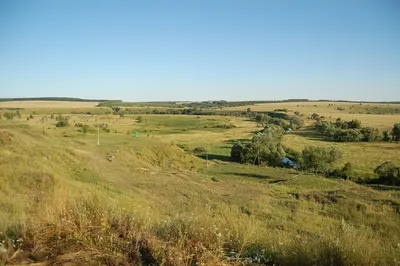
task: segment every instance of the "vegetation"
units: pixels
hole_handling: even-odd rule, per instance
[[[153,115],[141,115],[146,123],[137,123],[137,115],[126,114],[123,119],[109,107],[86,109],[38,109],[32,108],[20,109],[21,117],[25,118],[36,112],[33,119],[2,119],[0,125],[0,241],[1,245],[0,264],[22,264],[135,265],[394,265],[400,260],[398,244],[400,240],[399,214],[400,196],[396,181],[400,160],[398,145],[394,142],[360,142],[356,144],[343,142],[329,144],[314,130],[308,128],[314,121],[306,118],[314,112],[331,119],[312,105],[307,113],[301,107],[304,103],[289,104],[259,111],[260,105],[253,105],[249,111],[230,110],[242,116]],[[254,113],[273,118],[273,109],[286,108],[306,114],[303,118],[304,125],[289,134],[278,124],[291,123],[292,116],[269,123],[265,119],[261,128]],[[365,127],[377,128],[392,135],[393,123],[399,117],[366,115],[358,117]],[[268,167],[279,166],[283,155],[299,163],[299,168]],[[240,159],[246,146],[251,156],[247,164],[231,162],[229,157]],[[73,126],[55,129],[54,124],[65,119]],[[207,146],[208,161],[193,154],[193,149],[203,153]],[[368,176],[371,183],[361,185],[351,181]],[[346,106],[342,116],[351,122],[350,108]],[[374,168],[390,158],[393,163],[382,167],[373,172]],[[231,128],[208,127],[208,125],[236,125]],[[96,109],[104,113],[94,116],[86,114]],[[97,145],[97,130],[100,126],[100,146]],[[131,132],[141,132],[136,138]]]
[[[378,176],[379,178],[378,182],[380,183],[397,186],[400,186],[400,167],[398,167],[391,162],[385,162],[377,167],[374,171]]]
[[[361,127],[361,121],[357,120],[346,121],[342,122],[340,118],[338,118],[335,123],[319,120],[315,124],[315,129],[322,133],[327,140],[339,142],[354,142],[363,141],[367,142],[386,141],[390,141],[390,135],[388,131],[381,132],[379,129],[371,127]],[[395,142],[396,140],[395,134],[397,134],[396,123],[392,131],[393,139]]]

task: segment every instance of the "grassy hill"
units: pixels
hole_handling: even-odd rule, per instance
[[[51,112],[33,115],[33,119],[25,120],[32,112],[29,108],[22,111],[21,119],[0,120],[0,241],[6,251],[0,255],[0,264],[19,264],[35,262],[39,265],[53,264],[164,265],[395,265],[400,262],[400,191],[394,187],[359,185],[350,181],[307,174],[289,169],[245,165],[229,162],[230,147],[235,140],[249,138],[257,128],[256,123],[242,117],[143,115],[144,121],[138,124],[136,116],[94,115],[73,114],[74,108],[64,114],[69,116],[70,126],[62,128],[55,127],[56,120],[50,118]],[[359,154],[360,160],[369,159],[368,165],[361,165],[361,171],[381,162],[379,155],[361,157],[363,150],[350,146],[345,152]],[[312,141],[310,135],[285,135],[285,141],[299,145]],[[199,146],[207,147],[209,156],[208,160],[189,152]],[[363,146],[370,151],[381,152],[387,149],[367,145]],[[397,154],[396,144],[390,143],[386,153]],[[97,124],[101,124],[100,145],[97,147]],[[78,123],[89,125],[88,132],[84,134]],[[219,128],[217,124],[234,124],[233,128]],[[140,132],[136,138],[133,132]]]

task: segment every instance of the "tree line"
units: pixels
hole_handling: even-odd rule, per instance
[[[392,130],[388,130],[380,131],[379,129],[371,127],[363,127],[361,121],[357,120],[343,121],[339,118],[335,122],[323,121],[322,119],[318,119],[313,128],[318,131],[323,135],[326,140],[337,142],[357,142],[361,141],[365,142],[390,141],[400,141],[400,123],[394,124]]]

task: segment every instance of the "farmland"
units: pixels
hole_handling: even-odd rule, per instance
[[[131,114],[118,115],[110,107],[97,107],[95,102],[26,102],[0,102],[0,142],[0,242],[4,241],[6,252],[0,254],[0,264],[19,264],[35,262],[39,265],[76,263],[80,264],[139,265],[359,265],[398,265],[400,261],[400,189],[394,186],[362,184],[333,177],[327,177],[293,169],[230,162],[231,146],[238,141],[250,140],[262,127],[250,117],[233,115],[217,115],[221,112],[235,113],[240,112],[272,112],[285,109],[288,115],[298,112],[304,114],[305,126],[283,136],[283,145],[299,151],[308,146],[336,146],[343,150],[343,156],[333,167],[340,167],[350,161],[359,175],[371,177],[375,168],[386,160],[400,165],[400,144],[393,142],[332,143],[325,140],[312,127],[314,121],[306,119],[316,112],[330,121],[358,119],[365,125],[389,131],[395,122],[400,122],[399,105],[389,104],[324,102],[314,103],[265,103],[245,106],[223,107],[211,115]],[[55,127],[59,115],[68,118],[69,124],[64,127]],[[6,112],[15,112],[17,107],[21,116],[7,120],[2,116]],[[149,105],[125,107],[138,110],[167,108]],[[197,154],[192,151],[202,146],[206,151]],[[175,109],[188,109],[186,105]]]

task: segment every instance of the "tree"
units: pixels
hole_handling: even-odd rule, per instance
[[[247,108],[247,111],[248,113],[251,112],[251,108]]]
[[[246,144],[243,148],[241,158],[242,162],[250,163],[259,165],[260,164],[265,164],[273,166],[277,166],[281,164],[282,160],[285,156],[285,151],[281,146],[281,142],[283,135],[283,129],[278,126],[269,124],[265,127],[263,131],[255,135],[250,143]]]
[[[326,173],[328,169],[331,164],[337,161],[342,157],[342,153],[340,149],[334,146],[330,147],[307,146],[303,151],[302,154],[303,163],[302,168],[306,170],[310,170],[316,173]]]
[[[395,125],[394,123],[394,126],[392,130],[392,140],[395,141],[400,141],[400,123],[396,123]]]

